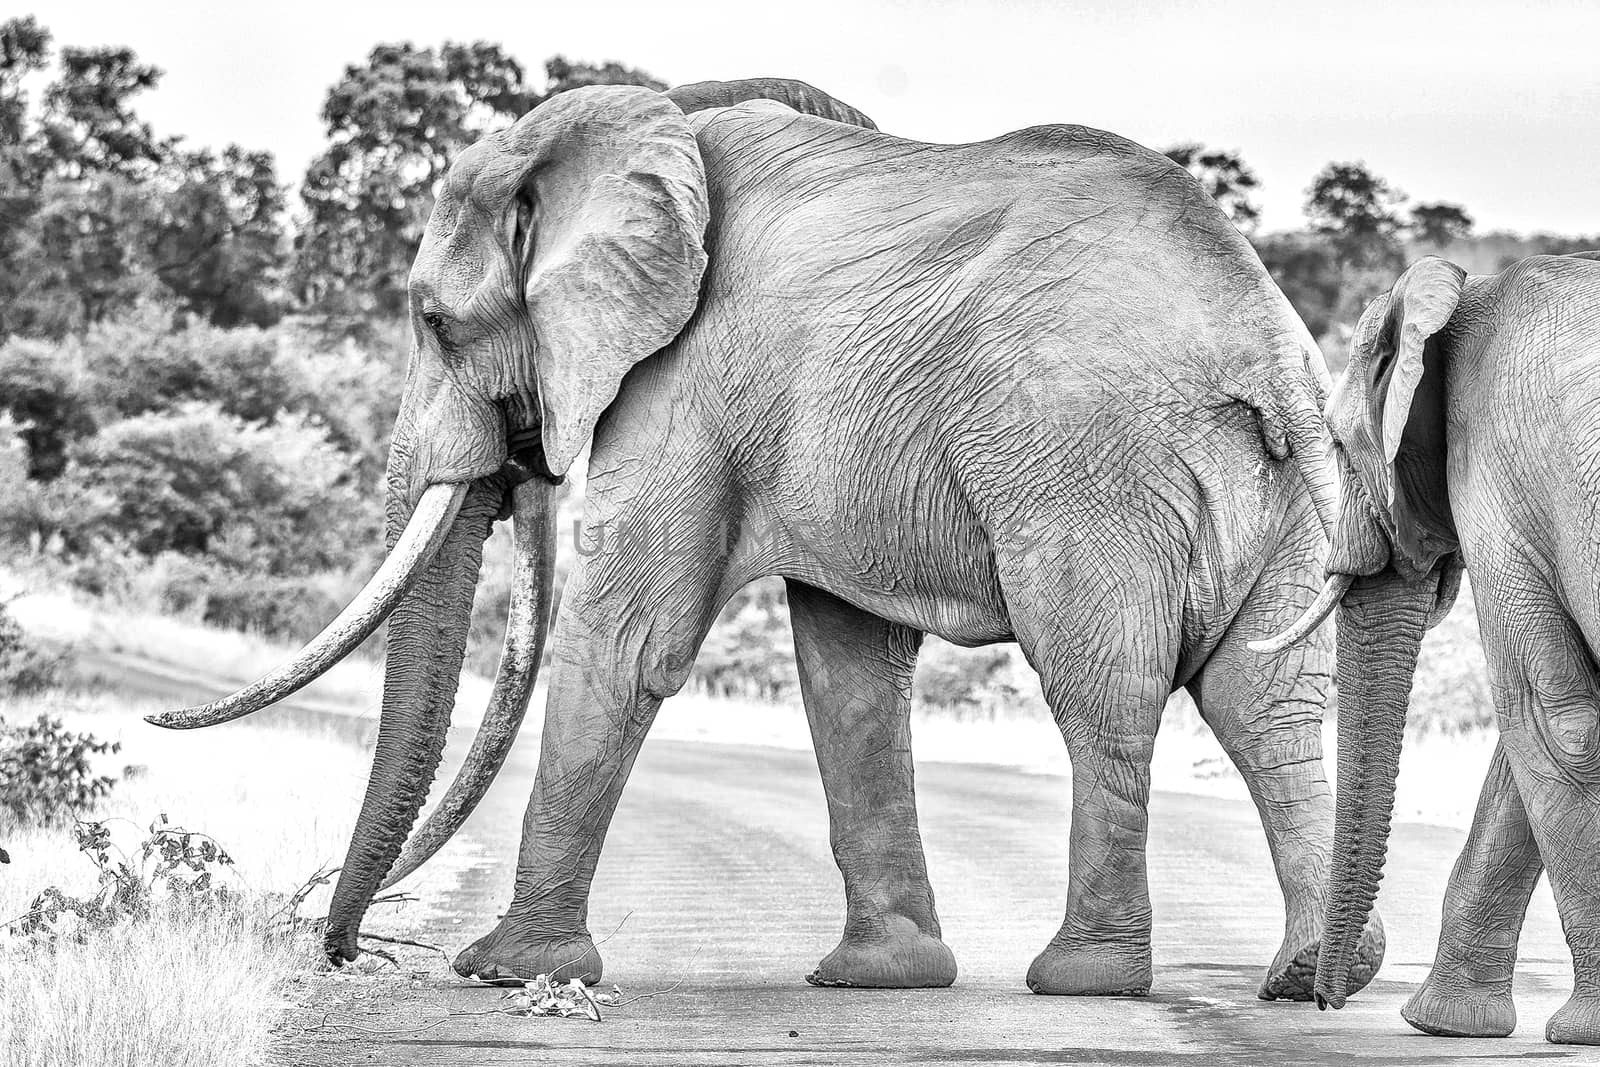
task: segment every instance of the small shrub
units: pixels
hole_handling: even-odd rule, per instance
[[[0,602],[0,695],[16,694],[27,695],[49,688],[55,684],[60,672],[61,658],[47,655],[34,644],[10,614],[4,602]]]
[[[40,825],[59,823],[91,807],[109,794],[117,779],[94,773],[91,758],[120,752],[120,743],[100,741],[89,734],[67,731],[60,720],[41,713],[32,723],[13,725],[0,720],[0,812],[16,823]]]
[[[13,925],[17,933],[50,940],[85,928],[106,928],[125,921],[148,919],[156,909],[164,907],[189,913],[227,908],[238,895],[221,877],[232,867],[233,860],[212,837],[170,826],[165,813],[149,826],[149,833],[130,857],[115,846],[106,822],[79,821],[74,832],[79,849],[99,871],[97,892],[85,898],[72,897],[54,885],[42,890],[35,898],[27,913]]]

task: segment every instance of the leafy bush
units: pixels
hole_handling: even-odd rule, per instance
[[[158,559],[143,583],[151,587],[163,612],[192,615],[213,626],[258,632],[270,636],[304,640],[316,634],[340,611],[344,602],[327,592],[317,579],[299,576],[278,577],[234,570],[200,558],[167,553]]]
[[[74,831],[79,850],[90,859],[99,872],[97,892],[85,898],[72,897],[54,885],[43,889],[35,898],[27,913],[14,925],[18,933],[51,939],[70,933],[80,933],[82,927],[105,928],[125,921],[147,919],[157,908],[165,907],[188,913],[226,908],[238,895],[220,876],[231,868],[234,860],[210,836],[170,826],[164,812],[149,826],[149,833],[130,857],[116,848],[106,822],[79,821]]]
[[[60,720],[41,713],[32,723],[12,725],[0,719],[0,811],[17,824],[40,825],[60,823],[87,809],[108,795],[117,780],[109,776],[95,774],[90,759],[120,751],[120,743],[99,741],[91,735],[67,731]]]
[[[923,645],[913,686],[914,695],[919,705],[964,718],[983,716],[992,718],[1000,707],[1015,705],[1024,698],[1014,679],[1015,660],[1011,648],[1004,646],[987,646],[979,648],[965,648],[929,638]]]
[[[785,588],[780,581],[770,580],[750,584],[732,598],[704,643],[696,660],[693,680],[704,690],[720,696],[741,696],[777,702],[798,691],[798,674],[795,662]]]
[[[110,419],[177,407],[188,401],[207,402],[246,421],[266,422],[284,411],[307,411],[309,398],[299,377],[280,358],[277,334],[253,327],[222,329],[203,322],[176,323],[170,310],[148,303],[124,315],[109,319],[88,331],[80,345],[85,375],[95,383],[95,397]]]
[[[210,556],[221,564],[261,574],[305,574],[345,565],[355,548],[377,538],[376,503],[351,485],[351,459],[332,445],[322,427],[300,416],[284,416],[270,424],[249,423],[210,404],[191,403],[173,411],[148,413],[111,424],[77,450],[67,478],[86,491],[106,497],[111,504],[75,529],[82,540],[126,538],[133,549],[149,557],[167,551]]]
[[[10,614],[4,602],[0,602],[0,694],[29,694],[41,691],[55,684],[60,668],[60,658],[47,655],[30,641],[21,627]]]
[[[0,347],[0,407],[20,426],[16,432],[27,450],[27,477],[46,482],[58,476],[65,467],[69,445],[93,432],[95,424],[75,373],[60,358],[56,346],[40,341],[13,339]]]

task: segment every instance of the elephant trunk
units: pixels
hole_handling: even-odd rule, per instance
[[[472,483],[438,554],[390,615],[382,708],[375,755],[361,809],[331,902],[325,936],[325,952],[336,965],[357,957],[359,924],[377,889],[397,857],[417,817],[442,756],[463,661],[483,546],[504,498],[503,485],[493,478]],[[390,534],[410,516],[404,477],[395,477],[391,463]]]
[[[416,870],[452,837],[479,803],[503,764],[518,733],[538,675],[552,603],[556,526],[556,486],[538,477],[513,489],[514,554],[513,581],[505,638],[490,703],[464,762],[443,798],[408,842],[379,889],[386,889]]]
[[[1407,710],[1420,647],[1436,598],[1436,579],[1412,587],[1390,569],[1375,577],[1356,580],[1338,606],[1337,670],[1340,701],[1336,817],[1325,925],[1315,982],[1315,997],[1319,1007],[1341,1008],[1347,999],[1351,967],[1382,876]]]

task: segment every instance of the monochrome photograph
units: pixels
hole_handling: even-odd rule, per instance
[[[829,0],[783,8],[729,0],[239,6],[61,1],[0,15],[0,1067],[597,1064],[1582,1065],[1600,1058],[1600,74],[1600,8],[1586,0],[1346,0],[1333,6],[1246,0]]]

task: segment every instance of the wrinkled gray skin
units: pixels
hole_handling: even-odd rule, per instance
[[[533,465],[559,477],[591,440],[584,539],[599,550],[578,562],[558,615],[540,762],[508,914],[455,961],[463,976],[601,975],[585,920],[589,887],[613,810],[660,701],[681,687],[714,616],[734,590],[763,575],[787,578],[802,681],[846,893],[845,937],[811,977],[822,985],[925,986],[951,983],[956,964],[941,938],[915,816],[908,718],[910,677],[923,633],[970,645],[1016,639],[1038,672],[1075,766],[1066,918],[1027,976],[1039,993],[1142,993],[1151,985],[1150,914],[1144,851],[1152,742],[1167,695],[1185,685],[1247,781],[1261,814],[1286,901],[1286,934],[1260,995],[1309,998],[1333,812],[1318,734],[1330,660],[1316,640],[1265,661],[1243,645],[1290,622],[1311,602],[1333,504],[1319,415],[1326,374],[1308,335],[1251,250],[1182,168],[1125,140],[1083,127],[1040,127],[961,147],[915,143],[762,102],[685,114],[669,96],[612,86],[564,93],[461,155],[446,178],[409,282],[415,349],[390,461],[391,538],[430,484],[473,483],[451,539],[392,620],[383,719],[371,785],[330,912],[328,952],[351,959],[361,915],[411,829],[437,764],[459,669],[480,542],[503,495],[507,451],[542,451]],[[1382,956],[1375,921],[1361,952],[1368,976]]]
[[[1469,837],[1449,881],[1433,971],[1402,1012],[1411,1025],[1437,1035],[1504,1036],[1516,1026],[1510,988],[1525,907],[1540,872],[1547,867],[1575,963],[1575,993],[1548,1023],[1547,1038],[1559,1042],[1600,1043],[1600,695],[1594,651],[1600,642],[1600,363],[1600,264],[1584,256],[1529,258],[1494,276],[1469,276],[1437,257],[1419,261],[1365,311],[1353,337],[1350,367],[1327,408],[1345,483],[1328,571],[1358,577],[1338,608],[1340,724],[1339,810],[1319,1000],[1340,1007],[1347,993],[1341,971],[1381,874],[1407,702],[1422,634],[1453,602],[1463,562],[1473,583],[1501,734]]]

